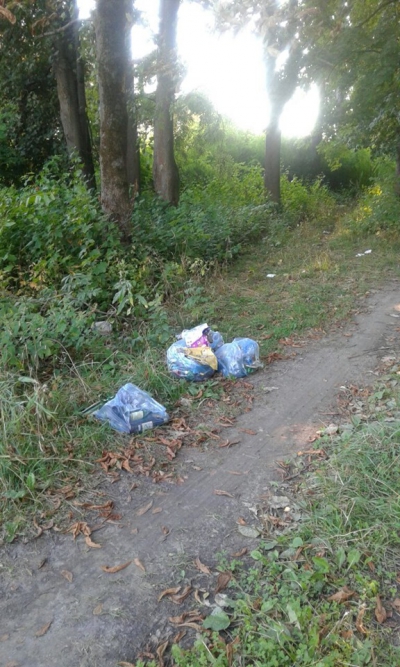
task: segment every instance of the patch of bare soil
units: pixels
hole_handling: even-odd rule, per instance
[[[290,350],[290,358],[273,362],[245,384],[243,405],[252,407],[234,420],[221,414],[216,431],[200,449],[182,445],[182,432],[192,429],[185,417],[166,433],[166,460],[176,459],[174,479],[155,479],[150,466],[148,475],[134,466],[148,466],[151,460],[140,451],[130,451],[121,464],[105,457],[102,466],[110,473],[98,491],[98,499],[82,509],[81,521],[76,520],[67,534],[44,530],[38,539],[3,547],[0,560],[0,667],[114,667],[121,661],[134,663],[142,651],[161,656],[167,640],[193,638],[205,608],[200,606],[206,591],[222,590],[225,584],[216,568],[218,552],[239,557],[257,544],[257,539],[241,529],[254,526],[253,507],[275,492],[273,482],[281,480],[285,461],[300,450],[306,451],[318,430],[341,420],[343,393],[359,383],[373,383],[374,371],[381,359],[399,350],[400,289],[397,281],[367,296],[352,320],[320,337]],[[119,483],[112,484],[116,473]]]

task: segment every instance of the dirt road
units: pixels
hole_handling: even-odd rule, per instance
[[[383,357],[400,351],[400,284],[394,280],[384,288],[366,296],[353,320],[301,348],[293,359],[276,362],[252,377],[256,398],[252,410],[239,417],[233,429],[224,429],[224,437],[241,442],[232,447],[200,450],[182,448],[179,455],[187,478],[182,485],[154,484],[147,480],[138,480],[138,487],[130,492],[132,477],[127,475],[118,485],[106,484],[107,497],[113,498],[122,516],[121,521],[109,524],[92,537],[102,548],[89,548],[83,539],[72,540],[71,535],[48,533],[27,544],[18,543],[2,548],[0,556],[0,667],[115,667],[119,661],[135,662],[138,652],[148,639],[156,644],[177,633],[168,621],[168,616],[180,614],[180,608],[167,600],[156,601],[162,589],[190,582],[194,588],[215,584],[216,554],[223,551],[229,554],[247,546],[253,548],[257,541],[239,534],[237,522],[239,515],[252,524],[251,505],[256,503],[276,477],[276,462],[303,448],[311,434],[335,420],[334,408],[340,387],[353,383],[373,383],[373,370]],[[200,573],[192,564],[197,556],[213,570],[212,576]],[[130,566],[115,573],[103,572],[102,567],[129,562]],[[151,502],[152,507],[139,517],[137,511]],[[224,491],[230,495],[216,495],[215,490]]]

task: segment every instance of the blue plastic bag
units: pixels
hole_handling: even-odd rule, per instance
[[[198,362],[198,361],[184,355],[184,350],[187,346],[184,340],[181,339],[173,343],[167,350],[167,365],[170,372],[176,377],[180,379],[185,379],[189,381],[200,382],[204,380],[209,379],[214,375],[215,371],[212,367]]]
[[[244,378],[256,369],[261,367],[262,365],[259,359],[259,347],[256,341],[248,338],[235,338],[231,343],[227,343],[218,348],[215,353],[218,360],[218,370],[223,376],[227,377]]]
[[[166,423],[169,419],[166,409],[147,393],[131,383],[128,383],[121,387],[118,391],[114,398],[105,403],[102,407],[94,412],[93,416],[100,420],[108,421],[111,427],[120,432],[131,434],[134,433],[140,433],[144,431]]]

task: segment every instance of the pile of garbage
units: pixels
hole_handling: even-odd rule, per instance
[[[169,371],[176,377],[196,382],[211,378],[217,370],[225,377],[243,378],[262,366],[259,356],[259,347],[257,342],[249,338],[235,338],[229,343],[224,343],[223,337],[218,331],[214,332],[206,322],[191,329],[182,331],[177,340],[169,348],[167,352],[167,363]]]
[[[170,372],[174,377],[195,382],[200,382],[211,378],[217,371],[225,377],[242,378],[262,367],[259,356],[259,347],[257,342],[249,338],[234,338],[230,343],[225,343],[221,334],[211,329],[206,322],[188,330],[183,330],[167,351],[167,365]],[[137,434],[168,422],[169,416],[165,408],[147,393],[131,383],[127,383],[119,389],[116,396],[94,411],[89,409],[84,413],[89,413],[99,420],[107,421],[112,428],[122,433]]]

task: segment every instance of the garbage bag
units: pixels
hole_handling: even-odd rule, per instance
[[[206,322],[191,329],[185,330],[181,332],[180,336],[184,341],[187,347],[193,347],[193,348],[205,345],[208,345],[207,335],[209,328]]]
[[[166,409],[152,397],[149,393],[130,383],[128,383],[119,389],[114,398],[105,403],[102,407],[93,413],[93,416],[100,420],[108,421],[111,427],[120,432],[127,433],[140,433],[144,431],[166,423],[169,419]]]
[[[239,337],[232,340],[237,343],[241,349],[243,354],[243,362],[249,374],[253,370],[264,367],[262,363],[259,356],[259,347],[258,343],[254,340],[249,338],[239,338]]]
[[[223,345],[216,350],[216,354],[218,361],[218,369],[225,377],[232,376],[236,378],[241,378],[247,376],[256,369],[261,367],[262,365],[259,359],[259,347],[256,341],[248,338],[235,338],[231,343],[227,343]]]
[[[187,345],[184,339],[180,339],[172,344],[167,351],[167,365],[170,372],[176,377],[181,379],[182,378],[190,381],[199,382],[212,377],[215,373],[215,369],[207,363],[202,363],[197,359],[185,355],[185,350],[187,350]]]

